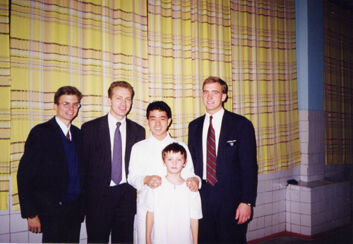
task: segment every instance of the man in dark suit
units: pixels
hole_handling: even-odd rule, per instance
[[[36,233],[43,233],[42,242],[56,242],[79,243],[81,222],[83,221],[83,213],[81,205],[82,201],[82,179],[83,179],[81,163],[79,159],[80,155],[81,137],[80,130],[75,126],[71,124],[73,120],[77,115],[80,107],[81,93],[74,87],[66,86],[58,89],[54,97],[54,108],[56,112],[56,116],[44,123],[35,126],[31,131],[26,141],[24,153],[20,161],[17,176],[19,198],[22,217],[27,219],[29,231]]]
[[[108,93],[110,112],[106,115],[86,123],[82,125],[84,162],[86,169],[87,182],[86,195],[86,223],[88,239],[88,243],[108,243],[110,234],[112,243],[127,243],[132,242],[133,234],[133,222],[136,211],[136,191],[132,186],[128,184],[126,179],[128,172],[131,148],[133,144],[145,138],[145,129],[136,123],[126,118],[126,116],[131,109],[134,93],[132,86],[123,80],[111,83]]]
[[[196,174],[204,180],[200,191],[202,203],[203,219],[200,220],[199,239],[200,243],[246,243],[246,238],[247,224],[252,214],[252,208],[255,204],[257,188],[257,170],[256,143],[254,129],[251,122],[244,117],[228,111],[223,108],[223,104],[227,98],[227,84],[220,78],[211,76],[206,79],[203,84],[203,102],[206,110],[206,114],[196,119],[189,124],[188,145],[193,161]]]

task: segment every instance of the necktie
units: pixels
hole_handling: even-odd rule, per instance
[[[117,125],[114,136],[113,153],[112,165],[111,178],[112,179],[114,183],[119,184],[122,178],[122,143],[121,134],[119,129],[121,124],[120,122],[117,122],[116,126]]]
[[[215,185],[217,181],[216,172],[216,155],[215,132],[212,123],[213,116],[210,116],[210,120],[208,132],[207,137],[207,182],[212,185]]]
[[[66,135],[66,139],[69,141],[71,141],[70,136],[69,130]]]

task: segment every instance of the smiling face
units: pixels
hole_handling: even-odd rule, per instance
[[[180,152],[175,152],[169,151],[171,152],[167,152],[164,157],[164,162],[166,166],[168,174],[180,174],[185,165],[185,156]]]
[[[153,136],[159,140],[163,140],[167,135],[167,133],[168,127],[171,121],[171,118],[168,118],[167,114],[165,111],[157,110],[152,110],[149,112],[148,123],[149,127],[151,132]]]
[[[77,115],[79,110],[79,100],[78,96],[74,95],[61,95],[59,98],[58,103],[54,105],[54,109],[56,113],[57,118],[61,120],[67,127],[71,122]]]
[[[121,120],[126,116],[130,109],[132,104],[132,95],[130,90],[126,88],[116,86],[118,87],[113,88],[111,97],[107,100],[110,106],[110,112],[116,119]]]
[[[222,108],[224,100],[225,101],[227,97],[227,95],[226,94],[222,92],[222,85],[217,82],[212,82],[208,83],[205,83],[204,87],[203,88],[203,102],[207,112],[212,115],[213,114],[217,112]]]

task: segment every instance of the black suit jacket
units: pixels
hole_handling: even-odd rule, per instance
[[[108,191],[111,179],[111,146],[108,121],[108,116],[106,115],[88,122],[87,122],[82,125],[83,142],[83,154],[86,176],[86,203],[88,211],[98,210],[104,202],[102,203],[103,194]],[[125,158],[125,172],[128,176],[128,171],[131,149],[133,144],[145,138],[145,129],[136,123],[126,118],[126,135]],[[131,211],[136,212],[136,191],[132,186],[131,189],[129,199],[133,199],[132,206],[134,206]]]
[[[255,204],[257,189],[257,170],[256,143],[254,129],[251,122],[244,117],[234,113],[225,110],[222,122],[218,145],[218,149],[216,166],[217,182],[214,186],[218,197],[212,200],[217,201],[227,201],[236,208],[240,202]],[[202,139],[202,133],[205,114],[193,121],[189,124],[188,145],[193,161],[196,174],[202,178],[203,166]]]
[[[23,218],[45,215],[55,215],[57,207],[64,201],[66,195],[69,182],[69,175],[62,138],[63,133],[54,116],[53,118],[46,122],[35,126],[30,132],[25,144],[25,150],[19,164],[17,176],[19,198],[21,210],[21,214]],[[72,124],[70,130],[79,158],[79,170],[80,180],[83,180],[83,169],[80,158],[81,142],[81,133],[79,129]]]

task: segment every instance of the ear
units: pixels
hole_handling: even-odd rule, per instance
[[[223,93],[222,94],[222,101],[223,103],[226,99],[227,98],[227,94]]]
[[[111,106],[112,104],[112,102],[111,98],[108,97],[108,105]]]
[[[53,108],[56,112],[58,109],[58,104],[55,104],[54,102]]]

